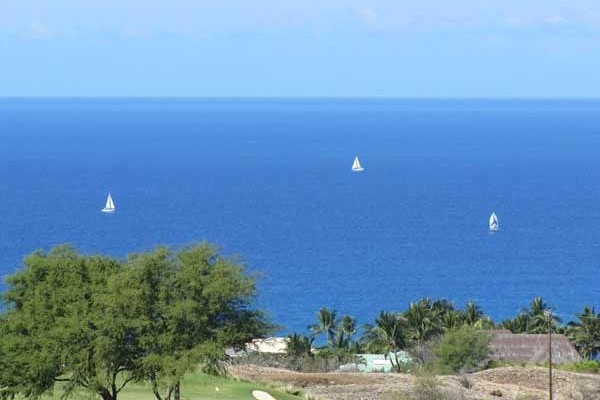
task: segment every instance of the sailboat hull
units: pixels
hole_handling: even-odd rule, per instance
[[[115,209],[113,209],[115,208],[111,209],[104,208],[100,211],[106,213],[111,213],[115,212]]]

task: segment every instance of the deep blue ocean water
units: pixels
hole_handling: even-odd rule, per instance
[[[304,330],[320,307],[329,306],[369,323],[380,310],[398,310],[422,296],[450,298],[459,306],[473,298],[495,319],[513,316],[535,296],[541,296],[567,318],[587,305],[600,306],[600,100],[341,100],[315,99],[293,100],[127,99],[0,99],[0,272],[4,277],[20,267],[23,254],[68,241],[84,252],[121,256],[162,244],[178,246],[202,240],[218,243],[226,255],[240,254],[250,270],[261,271],[259,305],[288,330]],[[113,216],[101,213],[108,190],[112,192],[118,210]],[[500,217],[501,231],[489,234],[486,223],[492,210]],[[350,167],[356,153],[367,171],[353,174]]]

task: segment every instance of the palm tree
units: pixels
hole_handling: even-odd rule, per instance
[[[455,309],[454,304],[451,302],[445,299],[439,299],[440,298],[437,299],[431,303],[431,308],[441,313],[450,312],[454,311]],[[425,300],[429,301],[429,299],[423,299],[421,300]]]
[[[432,338],[443,333],[444,329],[443,321],[441,315],[441,309],[439,305],[434,308],[430,300],[425,298],[410,304],[408,310],[402,314],[407,323],[407,328],[410,341],[416,345],[420,345]]]
[[[460,326],[464,323],[462,313],[458,310],[456,310],[453,303],[445,299],[437,299],[431,303],[431,308],[435,313],[439,314],[444,330],[455,328]]]
[[[588,360],[594,358],[600,354],[600,313],[596,315],[594,308],[586,306],[581,314],[577,314],[578,321],[569,323],[567,330],[568,335],[583,358]]]
[[[466,306],[464,313],[464,317],[465,323],[472,326],[478,323],[480,320],[485,318],[485,316],[479,305],[478,305],[473,301],[469,301]]]
[[[444,329],[444,330],[448,330],[459,327],[465,324],[464,316],[462,312],[458,310],[454,310],[450,311],[447,311],[441,314],[441,319]]]
[[[557,324],[560,320],[557,316],[549,314],[552,310],[543,300],[541,297],[536,297],[531,301],[529,308],[522,311],[522,314],[528,315],[527,332],[537,334],[548,332],[548,316],[551,315],[552,320],[551,322],[553,331],[556,331]]]
[[[520,313],[517,317],[503,321],[500,325],[502,328],[510,330],[513,333],[526,333],[528,328],[529,316],[525,313]]]
[[[340,322],[340,328],[346,335],[347,336],[351,336],[355,334],[356,332],[356,318],[352,317],[348,315],[344,315],[346,316],[343,316]]]
[[[495,325],[491,318],[484,313],[479,305],[473,301],[469,301],[466,305],[463,315],[464,323],[467,325],[473,326],[480,330],[489,329],[493,329]]]
[[[407,343],[406,332],[406,322],[400,313],[381,311],[379,317],[375,319],[374,325],[367,324],[363,326],[363,334],[361,341],[364,345],[365,350],[373,353],[394,354],[394,359],[391,364],[398,370],[400,370],[400,365],[397,353],[406,347]]]
[[[345,336],[343,330],[339,329],[335,333],[332,343],[327,344],[332,351],[337,352],[335,351],[343,352],[348,349],[351,345],[351,339]]]
[[[314,338],[324,333],[326,336],[328,345],[333,345],[338,323],[336,310],[330,310],[327,308],[321,308],[317,314],[317,323],[315,324],[309,325],[308,329],[312,332],[311,336]]]
[[[354,340],[353,342],[352,336],[356,333],[356,319],[350,316],[344,315],[338,322],[334,334],[333,341],[328,344],[334,350],[338,350],[347,351],[353,347]]]
[[[528,308],[522,309],[518,315],[513,319],[506,320],[501,323],[502,327],[509,330],[514,333],[525,333],[540,334],[548,332],[548,319],[551,315],[552,332],[557,332],[560,319],[555,315],[551,313],[552,309],[546,304],[540,296],[533,299]]]
[[[292,357],[296,357],[307,356],[312,357],[312,349],[314,338],[312,338],[294,333],[293,335],[288,336],[288,340],[287,347],[286,351],[288,355]]]

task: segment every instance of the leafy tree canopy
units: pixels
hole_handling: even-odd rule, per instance
[[[216,373],[227,346],[238,347],[250,339],[264,335],[272,328],[261,313],[251,308],[255,293],[254,279],[244,273],[243,266],[235,260],[222,257],[214,246],[201,244],[175,252],[162,247],[148,253],[136,254],[123,261],[107,257],[81,255],[69,246],[59,246],[48,253],[36,252],[25,258],[23,269],[7,279],[8,288],[3,297],[7,308],[0,318],[0,398],[9,398],[15,395],[36,398],[53,389],[57,382],[62,382],[66,398],[76,389],[84,389],[106,400],[116,400],[119,392],[131,381],[149,380],[157,399],[168,398],[177,391],[179,381],[185,372],[199,364]]]
[[[465,325],[458,328],[452,329],[444,334],[434,348],[435,360],[435,365],[441,373],[455,373],[464,370],[469,370],[478,367],[481,363],[490,353],[489,344],[491,337],[473,326]]]

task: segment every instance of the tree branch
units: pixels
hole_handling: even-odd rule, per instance
[[[80,385],[81,386],[87,388],[89,385],[88,381],[69,379],[71,378],[54,378],[54,381],[57,382],[69,382]]]
[[[118,388],[117,393],[118,393],[125,387],[127,383],[131,382],[136,377],[132,376],[124,381],[120,387]]]

